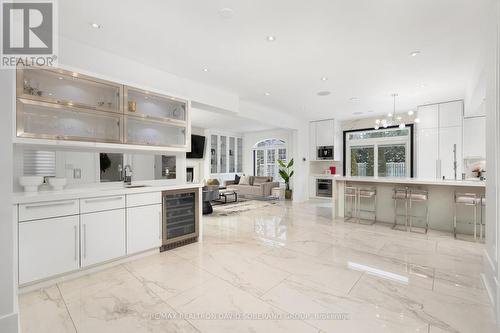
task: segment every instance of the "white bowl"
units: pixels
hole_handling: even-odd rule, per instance
[[[25,192],[37,192],[38,190],[38,186],[40,186],[43,182],[43,177],[41,176],[23,176],[19,178],[19,181],[20,185],[24,187]]]
[[[49,184],[53,189],[54,190],[62,190],[67,183],[67,179],[65,178],[59,178],[51,177],[47,179]]]

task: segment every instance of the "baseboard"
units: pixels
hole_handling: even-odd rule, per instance
[[[491,303],[496,309],[499,305],[497,299],[497,295],[500,291],[500,287],[499,282],[496,275],[496,268],[493,261],[486,250],[487,249],[483,249],[483,254],[486,259],[489,271],[493,273],[493,278],[488,278],[484,272],[480,274],[483,284],[486,290]]]
[[[0,332],[5,333],[18,333],[19,331],[19,318],[17,313],[13,313],[6,316],[0,317]]]

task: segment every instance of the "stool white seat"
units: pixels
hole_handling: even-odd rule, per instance
[[[468,207],[472,207],[472,211],[473,215],[472,219],[473,229],[473,234],[474,240],[477,240],[477,229],[478,225],[477,220],[477,213],[478,207],[481,211],[481,220],[479,223],[479,234],[481,240],[483,237],[482,208],[484,200],[483,202],[484,197],[479,195],[475,193],[465,193],[455,192],[454,197],[454,218],[453,225],[454,237],[457,238],[457,210],[458,206]]]
[[[425,218],[425,233],[427,233],[429,225],[428,202],[428,191],[420,189],[410,188],[408,197],[409,199],[409,229],[412,233],[413,221],[414,218]],[[414,203],[425,203],[425,214],[422,216],[417,216],[413,214],[412,209]]]
[[[357,219],[358,223],[361,223],[361,212],[365,212],[368,213],[373,214],[373,220],[367,220],[371,223],[368,224],[373,224],[376,222],[377,214],[377,192],[376,187],[370,186],[359,186],[358,189],[358,202]],[[371,209],[362,209],[361,206],[362,200],[370,200],[372,205]]]

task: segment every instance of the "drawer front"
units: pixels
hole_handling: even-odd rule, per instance
[[[126,203],[127,207],[142,206],[146,205],[161,204],[161,192],[150,192],[152,193],[148,193],[134,194],[126,195]]]
[[[86,213],[102,211],[117,209],[124,208],[125,206],[125,195],[117,195],[115,196],[101,197],[80,199],[80,207],[81,213]]]
[[[19,207],[19,213],[18,217],[20,222],[25,221],[50,218],[53,217],[75,215],[79,214],[79,207],[78,200],[60,200],[62,201],[38,202],[40,203],[20,204]]]

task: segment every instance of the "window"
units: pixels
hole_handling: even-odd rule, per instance
[[[274,180],[282,182],[281,178],[278,171],[279,169],[277,161],[279,159],[287,161],[286,146],[285,141],[277,139],[268,139],[257,142],[254,146],[254,176],[268,176],[273,177]]]
[[[56,176],[56,151],[42,151],[31,149],[25,149],[23,153],[23,174],[26,175],[49,176]]]
[[[354,176],[403,177],[411,177],[413,166],[412,154],[413,144],[412,140],[413,132],[413,125],[409,125],[402,130],[398,127],[376,130],[368,130],[348,131],[344,132],[344,170],[347,175]]]

